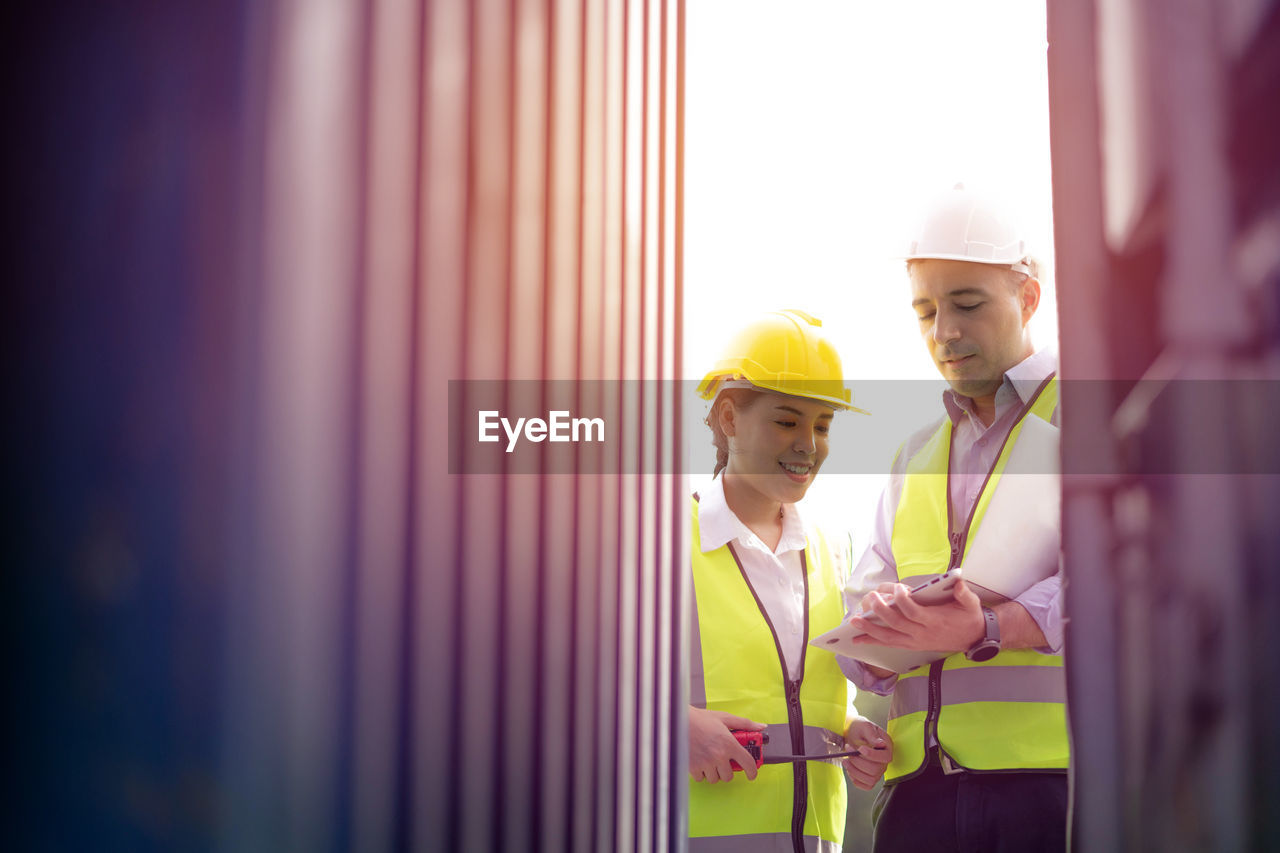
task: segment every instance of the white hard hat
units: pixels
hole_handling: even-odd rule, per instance
[[[942,259],[1010,266],[1014,271],[1030,274],[1027,246],[1015,224],[990,200],[957,183],[954,188],[938,198],[930,208],[906,254],[906,259]]]

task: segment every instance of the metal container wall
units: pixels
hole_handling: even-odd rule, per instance
[[[8,623],[30,653],[13,682],[22,696],[12,770],[23,781],[14,849],[437,850],[668,850],[684,843],[683,573],[687,506],[679,476],[680,398],[674,381],[679,374],[683,3],[678,0],[282,0],[193,8],[126,1],[22,14],[23,140],[11,190],[24,209],[13,359],[26,412],[11,481],[24,484]],[[451,474],[450,430],[474,429],[450,403],[462,380],[508,380],[512,408],[542,406],[537,380],[608,380],[585,388],[623,438],[615,474],[591,474],[590,448],[537,474]]]
[[[237,698],[227,765],[237,792],[252,792],[232,810],[227,848],[322,849],[335,837],[355,849],[666,850],[677,834],[683,772],[671,756],[671,712],[679,704],[676,621],[682,497],[674,474],[587,475],[549,467],[539,475],[451,475],[449,429],[472,429],[449,404],[451,380],[673,379],[679,360],[678,176],[680,4],[673,2],[336,2],[278,3],[263,27],[264,128],[260,375],[250,392],[257,402],[244,492],[254,496],[230,608],[246,627],[233,637],[229,694]],[[678,445],[675,385],[606,384],[606,406],[640,472],[672,470],[653,459]],[[536,385],[510,385],[511,406],[539,412]],[[255,758],[267,742],[276,756],[265,776]]]
[[[1274,556],[1279,548],[1280,460],[1272,434],[1280,406],[1280,126],[1274,106],[1280,96],[1280,8],[1273,4],[1100,0],[1084,3],[1049,2],[1050,80],[1058,283],[1062,339],[1064,522],[1070,725],[1073,738],[1074,849],[1083,850],[1271,850],[1280,845],[1277,708],[1276,613],[1280,608]]]

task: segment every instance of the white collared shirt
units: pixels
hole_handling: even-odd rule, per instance
[[[698,518],[702,552],[707,553],[732,542],[749,581],[775,630],[786,663],[789,679],[799,678],[805,626],[805,588],[801,555],[807,542],[805,524],[795,504],[782,504],[782,534],[775,549],[771,550],[729,509],[724,495],[723,476],[718,476],[707,486],[699,490]]]

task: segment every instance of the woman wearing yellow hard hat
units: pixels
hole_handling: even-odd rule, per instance
[[[852,690],[832,653],[807,645],[810,639],[838,625],[844,617],[843,588],[830,547],[819,531],[806,526],[794,504],[804,496],[827,455],[829,429],[837,411],[855,410],[835,347],[821,334],[821,321],[800,311],[772,312],[741,330],[697,388],[701,397],[713,401],[707,420],[718,455],[712,484],[693,496],[691,558],[694,595],[689,726],[690,762],[690,849],[778,850],[789,841],[794,850],[837,849],[843,838],[847,797],[839,760],[819,757],[859,748],[862,755],[843,758],[844,769],[856,786],[869,790],[883,774],[892,752],[887,733],[853,711]]]

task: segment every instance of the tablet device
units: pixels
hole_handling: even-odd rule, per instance
[[[928,606],[933,606],[947,602],[953,599],[955,583],[962,577],[962,568],[953,568],[941,575],[936,576],[911,588],[910,595],[913,602]],[[859,611],[852,616],[862,617],[876,624],[883,624],[875,613],[865,614]]]
[[[853,644],[853,638],[864,635],[851,626],[850,620],[846,619],[837,627],[812,640],[811,645],[885,669],[900,673],[904,672],[946,656],[945,652],[909,650],[870,644]],[[961,578],[962,569],[956,568],[919,584],[911,589],[912,600],[928,606],[934,606],[953,599],[955,582]]]

